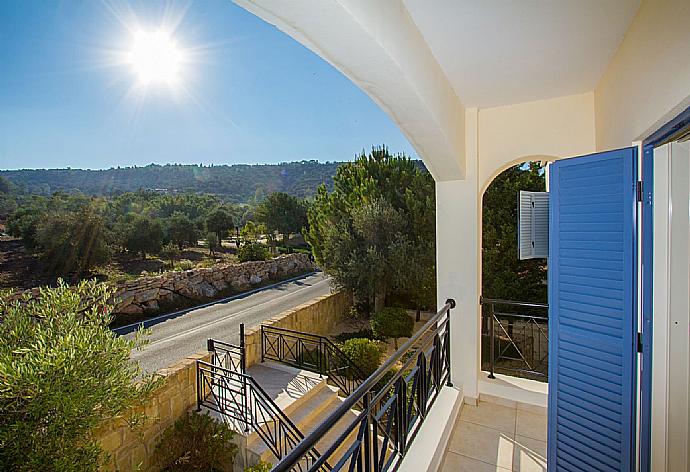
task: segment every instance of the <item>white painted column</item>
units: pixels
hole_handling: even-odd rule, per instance
[[[453,298],[458,306],[452,311],[451,326],[451,380],[456,388],[462,388],[466,401],[471,402],[478,398],[478,380],[480,352],[480,314],[479,310],[480,278],[480,243],[479,239],[481,223],[477,165],[477,109],[467,109],[465,118],[466,162],[466,179],[436,182],[437,276],[437,298],[440,306],[449,298]]]

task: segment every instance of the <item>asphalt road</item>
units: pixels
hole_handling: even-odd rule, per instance
[[[151,327],[152,335],[148,337],[149,343],[142,351],[134,351],[131,357],[139,362],[144,371],[153,372],[165,367],[189,355],[205,350],[207,338],[212,338],[232,343],[239,343],[239,324],[244,323],[247,328],[258,325],[264,320],[318,297],[331,292],[329,280],[324,274],[319,272],[293,281],[281,283],[242,297],[189,311],[171,319],[162,320]]]

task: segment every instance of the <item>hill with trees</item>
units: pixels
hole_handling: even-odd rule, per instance
[[[120,167],[103,170],[61,169],[29,169],[0,171],[0,177],[4,177],[23,193],[48,196],[56,192],[79,193],[96,196],[110,196],[142,190],[153,190],[163,193],[200,193],[217,195],[225,201],[236,203],[258,202],[273,192],[283,192],[300,198],[311,197],[321,183],[331,190],[336,169],[343,163],[337,162],[320,162],[311,160],[307,161],[259,165],[236,165],[206,166],[177,164],[163,165],[152,164],[144,167]]]

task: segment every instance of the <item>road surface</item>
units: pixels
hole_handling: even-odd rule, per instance
[[[171,364],[189,355],[205,350],[207,338],[212,338],[236,344],[239,342],[239,324],[244,323],[247,328],[258,325],[264,320],[309,301],[314,298],[330,293],[331,289],[328,277],[319,272],[293,281],[281,283],[261,290],[249,295],[205,307],[192,310],[174,318],[163,320],[151,326],[152,335],[148,337],[149,343],[142,351],[134,351],[131,357],[139,362],[145,372],[154,372]]]

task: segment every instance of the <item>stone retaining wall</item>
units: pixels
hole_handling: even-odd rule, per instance
[[[210,300],[220,294],[243,290],[270,280],[313,269],[314,265],[307,254],[290,254],[266,261],[256,261],[237,264],[221,264],[208,268],[201,268],[178,272],[168,272],[157,276],[140,278],[120,285],[115,294],[115,313],[136,314],[158,310],[161,304],[172,305],[180,299],[198,301]]]
[[[114,285],[115,293],[113,297],[114,314],[138,315],[147,312],[156,312],[162,307],[171,307],[183,303],[208,301],[218,296],[235,291],[241,291],[268,281],[314,269],[314,265],[311,261],[309,255],[300,253],[280,256],[267,261],[255,261],[236,264],[219,264],[209,268],[198,268],[177,272],[173,271],[151,276],[146,276]],[[39,296],[39,289],[35,288],[13,295],[13,298],[19,298],[28,293],[33,297]]]

